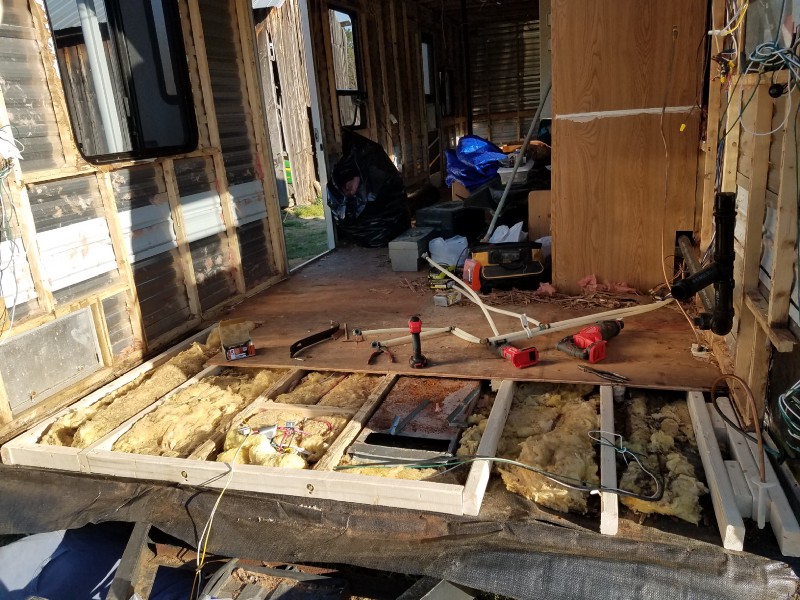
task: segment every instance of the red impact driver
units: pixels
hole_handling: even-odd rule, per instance
[[[607,341],[619,334],[625,325],[621,319],[599,321],[575,334],[564,338],[556,345],[557,349],[571,356],[594,363],[601,361],[605,358]]]
[[[421,347],[420,334],[422,330],[422,324],[420,318],[417,316],[412,316],[409,320],[409,329],[411,334],[413,354],[409,359],[409,363],[412,368],[422,368],[426,367],[428,362],[426,357],[421,353]]]

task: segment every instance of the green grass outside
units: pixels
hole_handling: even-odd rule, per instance
[[[316,204],[292,207],[283,211],[283,229],[289,267],[291,269],[319,255],[327,250],[327,236],[322,202],[318,200]]]

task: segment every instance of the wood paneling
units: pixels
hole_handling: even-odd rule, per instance
[[[646,114],[621,118],[596,119],[586,122],[558,120],[554,128],[553,157],[553,195],[554,275],[556,288],[575,290],[579,279],[592,274],[605,281],[624,282],[641,289],[648,289],[663,281],[661,258],[674,254],[675,231],[692,230],[694,218],[696,151],[698,124],[697,113],[687,120],[683,114],[667,114],[664,118],[664,130],[669,150],[669,180],[665,198],[665,179],[667,160],[660,132],[660,115]],[[680,126],[688,120],[686,130],[681,133]]]
[[[698,95],[702,64],[697,44],[704,34],[706,2],[699,0],[677,0],[673,2],[600,0],[589,3],[572,0],[554,0],[552,7],[554,140],[553,145],[553,224],[554,280],[563,291],[577,291],[576,281],[592,273],[604,280],[622,282],[644,290],[664,281],[662,260],[674,253],[675,231],[694,231],[699,139],[699,112],[692,109]]]
[[[698,51],[698,44],[706,33],[705,16],[707,5],[706,0],[674,0],[667,2],[652,0],[594,0],[590,2],[574,0],[552,0],[552,34],[554,83],[553,110],[558,114],[655,107],[668,106],[691,106],[696,102],[704,59]],[[675,64],[669,79],[665,79],[671,63]]]

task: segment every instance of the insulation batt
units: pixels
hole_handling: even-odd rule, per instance
[[[291,452],[278,452],[264,434],[253,434],[246,436],[238,431],[238,426],[231,427],[226,436],[223,451],[216,460],[220,462],[231,462],[239,449],[235,463],[300,469],[307,468],[308,464],[318,462],[350,419],[340,415],[322,416],[307,418],[300,413],[289,410],[274,410],[268,409],[251,416],[247,421],[248,426],[255,429],[275,425],[282,427],[289,423],[295,423],[297,428],[304,433],[285,438],[283,432],[278,431],[274,441],[283,445],[300,447],[308,453],[302,455]]]
[[[218,376],[208,377],[183,389],[166,399],[160,406],[137,421],[130,430],[120,437],[113,446],[112,450],[141,454],[175,457],[186,457],[196,448],[211,437],[220,428],[226,428],[235,415],[268,389],[282,375],[281,371],[265,369],[228,369]]]
[[[311,372],[303,378],[301,382],[292,391],[279,395],[275,400],[276,403],[310,405],[315,404],[345,378],[344,375],[333,373]]]
[[[436,469],[426,468],[412,468],[400,466],[376,467],[366,467],[360,468],[349,468],[340,472],[350,474],[356,474],[386,478],[418,481],[434,475],[438,472]],[[340,461],[339,465],[350,465],[367,464],[372,461],[366,460],[362,461],[358,459],[345,455]]]
[[[663,476],[665,488],[663,498],[657,502],[646,501],[634,498],[621,497],[621,502],[632,510],[647,514],[654,513],[677,517],[694,524],[698,524],[701,516],[699,498],[708,491],[696,476],[694,468],[684,452],[696,452],[696,442],[687,405],[683,400],[666,404],[657,412],[648,415],[647,399],[640,396],[632,399],[628,416],[629,439],[625,444],[632,450],[644,455],[640,457],[647,469]],[[630,462],[621,479],[620,488],[648,495],[655,492],[655,483],[635,462]]]
[[[336,407],[358,409],[364,404],[377,385],[381,378],[380,376],[356,373],[348,376],[320,399],[317,404],[320,406],[332,406]]]
[[[522,384],[517,388],[498,452],[499,456],[516,460],[583,485],[595,486],[599,484],[598,470],[593,443],[588,433],[599,428],[599,396],[595,394],[585,400],[584,396],[596,388],[584,386],[558,386],[552,391],[542,393],[542,386],[537,384]],[[587,509],[587,494],[561,486],[536,473],[515,466],[500,466],[500,473],[508,489],[548,508],[562,512],[571,511],[585,513]]]
[[[196,343],[158,367],[146,373],[91,405],[68,413],[51,425],[39,441],[44,444],[85,448],[102,438],[121,424],[201,371],[205,362],[220,350],[218,335],[212,332],[205,345]]]

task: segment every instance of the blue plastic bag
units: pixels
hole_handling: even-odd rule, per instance
[[[446,184],[452,186],[453,181],[458,181],[469,189],[477,187],[489,181],[496,176],[498,170],[506,156],[497,146],[479,136],[467,135],[460,139],[455,151],[451,150],[446,150],[447,172]]]

